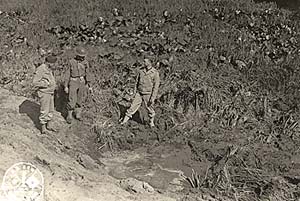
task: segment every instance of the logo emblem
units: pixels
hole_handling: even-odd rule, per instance
[[[5,174],[3,179],[1,188],[4,194],[9,201],[43,201],[44,189],[44,181],[43,176],[39,170],[33,165],[29,163],[22,162],[14,165],[7,170]]]

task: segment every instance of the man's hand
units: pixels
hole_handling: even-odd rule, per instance
[[[47,80],[45,80],[45,81],[48,87],[50,84],[51,83]]]
[[[148,107],[150,107],[154,105],[155,100],[151,98],[150,99],[148,103]]]
[[[92,94],[93,92],[93,88],[92,87],[88,87],[88,92]]]
[[[93,89],[90,85],[90,83],[87,83],[86,86],[88,89],[88,91],[91,95],[93,93]]]
[[[65,87],[64,90],[67,95],[69,92],[69,88],[67,87]]]

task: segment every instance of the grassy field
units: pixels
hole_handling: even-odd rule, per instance
[[[138,146],[149,136],[159,135],[164,144],[176,141],[189,144],[197,160],[206,160],[212,163],[212,171],[201,184],[196,184],[202,189],[210,189],[218,195],[231,197],[240,196],[240,200],[299,200],[299,189],[288,182],[276,185],[272,179],[282,176],[294,178],[300,163],[293,160],[299,156],[299,72],[299,29],[298,14],[293,12],[276,8],[275,4],[256,4],[247,0],[148,0],[111,1],[79,0],[75,1],[59,0],[23,0],[1,0],[0,7],[2,12],[0,16],[1,50],[1,64],[0,81],[1,85],[23,95],[33,97],[30,85],[35,64],[41,62],[40,51],[48,51],[58,55],[60,68],[56,70],[56,77],[60,81],[64,65],[72,54],[72,48],[83,43],[89,52],[89,57],[96,79],[93,84],[94,94],[87,99],[86,121],[90,123],[99,136],[99,144],[108,141],[111,149],[130,148]],[[156,106],[157,114],[155,131],[148,130],[135,122],[131,122],[125,129],[116,124],[122,108],[128,106],[130,97],[128,93],[132,88],[137,69],[144,55],[151,55],[160,73],[162,81]],[[58,93],[57,100],[62,100],[62,93]],[[103,122],[112,122],[108,125]]]

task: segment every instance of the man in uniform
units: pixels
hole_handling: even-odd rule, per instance
[[[155,114],[154,107],[153,108],[155,99],[156,100],[160,83],[160,81],[159,72],[153,67],[151,62],[149,58],[145,58],[147,59],[144,59],[144,63],[145,67],[140,70],[138,75],[136,87],[135,92],[135,96],[131,106],[126,112],[126,114],[121,124],[122,125],[126,123],[139,108],[141,106],[142,102],[144,102],[149,116],[150,122],[150,126],[154,128],[154,118]]]
[[[75,112],[76,119],[81,120],[82,106],[86,93],[87,88],[88,86],[90,91],[91,74],[89,70],[89,64],[86,58],[87,53],[85,49],[81,47],[77,47],[75,50],[76,54],[74,58],[70,60],[66,70],[65,75],[64,89],[68,96],[68,102],[67,106],[68,112],[67,119],[67,123],[72,123],[73,117],[73,112]]]
[[[54,69],[57,58],[54,56],[50,55],[45,58],[45,63],[44,63],[37,67],[33,80],[33,85],[37,90],[38,96],[40,100],[40,114],[39,118],[41,126],[41,133],[43,134],[47,134],[49,130],[50,131],[57,131],[53,125],[53,121],[52,121],[54,110],[54,93],[56,86],[56,82],[53,74],[52,71]]]

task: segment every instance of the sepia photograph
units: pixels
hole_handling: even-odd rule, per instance
[[[0,0],[0,201],[300,201],[300,0]]]

